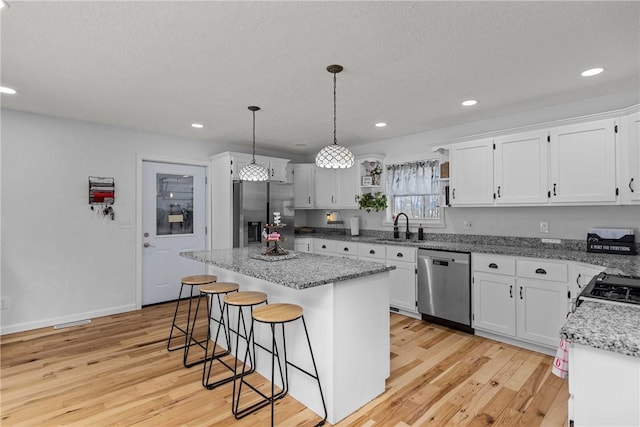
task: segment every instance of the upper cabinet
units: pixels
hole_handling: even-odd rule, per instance
[[[290,160],[263,156],[255,156],[256,163],[264,167],[268,172],[270,181],[287,182],[287,166],[289,161]],[[239,173],[242,168],[252,162],[252,155],[241,153],[224,153],[229,156],[231,169],[231,178],[234,180],[239,180]]]
[[[560,127],[551,129],[550,138],[550,180],[549,185],[551,203],[592,203],[607,202],[614,203],[617,199],[615,163],[615,119],[608,119]]]
[[[450,158],[450,186],[451,190],[450,202],[452,206],[477,205],[488,205],[493,203],[493,139],[485,139],[451,146],[449,154]]]
[[[640,113],[635,113],[630,115],[623,117],[621,122],[620,139],[618,146],[619,151],[619,187],[623,204],[636,204],[640,203]]]
[[[317,167],[313,164],[293,164],[294,200],[294,207],[297,208],[307,209],[315,207],[315,196],[314,192],[315,182],[315,174]]]
[[[547,132],[530,132],[496,138],[494,142],[494,199],[496,204],[534,204],[547,202]]]
[[[315,193],[315,207],[320,208],[335,209],[333,208],[352,209],[357,208],[356,197],[358,193],[357,184],[356,168],[352,167],[347,169],[338,169],[316,168],[315,173],[315,183],[314,187]]]
[[[450,162],[450,204],[454,206],[593,205],[640,204],[640,112],[619,119],[613,118],[593,121],[528,132],[453,144],[442,148],[448,149]],[[622,122],[622,132],[618,134],[618,122]]]

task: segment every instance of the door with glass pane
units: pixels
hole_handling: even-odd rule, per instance
[[[187,275],[204,274],[206,269],[204,264],[182,258],[178,254],[183,251],[205,250],[205,167],[144,161],[142,167],[142,231],[143,235],[142,278],[142,305],[150,304],[177,299],[180,288],[180,278]]]

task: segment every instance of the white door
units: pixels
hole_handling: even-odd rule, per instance
[[[488,139],[463,144],[450,150],[451,187],[451,206],[466,205],[493,205],[493,141]]]
[[[494,197],[496,204],[520,204],[547,203],[547,162],[547,136],[545,132],[539,131],[501,137],[495,139]]]
[[[205,264],[179,257],[179,252],[193,250],[204,250],[206,245],[205,237],[205,167],[143,161],[142,166],[142,231],[143,235],[142,278],[142,305],[145,305],[177,299],[180,288],[180,279],[184,276],[202,274],[206,272]]]
[[[551,130],[550,153],[550,178],[549,187],[552,203],[580,202],[616,202],[615,143],[615,121],[611,119],[603,120],[555,128]]]

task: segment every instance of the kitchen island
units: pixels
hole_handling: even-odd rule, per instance
[[[303,307],[327,408],[327,420],[333,425],[385,391],[385,379],[390,375],[389,270],[394,269],[382,263],[360,261],[347,258],[339,259],[318,254],[296,253],[298,258],[274,261],[266,261],[252,258],[259,253],[257,248],[237,248],[206,251],[183,252],[180,256],[208,264],[209,273],[217,276],[219,281],[237,282],[241,290],[266,292],[270,303],[286,302],[297,304]],[[321,416],[324,412],[316,383],[308,376],[290,368],[289,373],[290,395]],[[286,333],[288,359],[302,368],[313,372],[301,322],[287,324]],[[270,354],[258,348],[256,368],[265,378],[271,378]],[[266,325],[256,323],[256,342],[270,348],[270,331]],[[240,356],[244,357],[244,348],[240,347]]]

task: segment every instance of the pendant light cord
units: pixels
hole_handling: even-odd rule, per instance
[[[334,87],[334,93],[333,91],[334,99],[334,118],[333,116],[334,122],[334,144],[337,145],[336,128],[336,116],[337,118],[336,111],[337,107],[336,106],[336,74],[334,71],[333,75]]]
[[[252,157],[252,163],[255,164],[255,111],[252,111],[253,115],[253,134]]]

